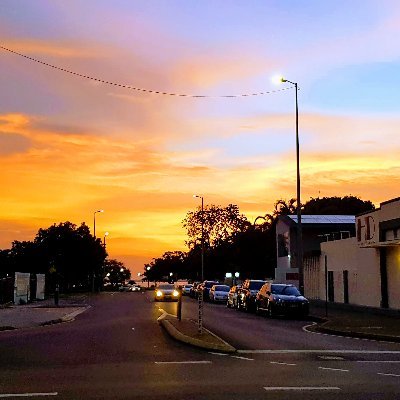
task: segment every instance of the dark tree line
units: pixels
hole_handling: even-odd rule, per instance
[[[285,200],[281,199],[276,201],[273,212],[259,217],[252,223],[240,212],[238,206],[231,204],[225,207],[213,205],[206,205],[202,214],[201,207],[189,212],[181,223],[187,232],[188,239],[186,243],[189,252],[174,251],[166,252],[160,257],[145,265],[144,274],[150,281],[157,281],[171,279],[185,279],[200,280],[201,272],[201,266],[202,232],[203,232],[204,260],[204,279],[224,279],[226,272],[239,272],[241,278],[273,278],[276,265],[276,240],[275,229],[279,215],[296,215],[296,199]],[[312,215],[355,215],[375,208],[371,201],[364,201],[354,196],[337,197],[312,198],[302,206],[302,213]]]
[[[84,223],[79,226],[67,221],[63,223],[55,224],[46,229],[39,229],[33,241],[13,241],[11,249],[0,250],[0,276],[12,275],[16,272],[39,273],[46,274],[47,285],[49,290],[57,283],[62,291],[99,289],[102,284],[105,271],[105,262],[107,254],[101,240],[91,235],[89,227]]]

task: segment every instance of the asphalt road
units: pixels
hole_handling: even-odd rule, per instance
[[[173,314],[176,310],[176,303],[154,303],[149,293],[103,293],[91,300],[93,306],[73,322],[40,328],[0,332],[0,398],[12,398],[29,397],[35,399],[47,398],[66,399],[216,399],[220,400],[231,399],[251,400],[264,399],[338,399],[399,399],[400,387],[400,344],[383,343],[322,335],[305,332],[302,328],[308,322],[282,319],[271,320],[227,309],[223,305],[206,304],[204,310],[205,325],[240,350],[236,355],[221,355],[196,349],[172,340],[157,324],[156,319],[160,315],[159,306]],[[185,297],[183,307],[183,316],[197,316],[197,302]]]

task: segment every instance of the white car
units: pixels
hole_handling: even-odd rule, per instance
[[[228,295],[230,290],[230,286],[226,285],[216,285],[212,286],[209,292],[209,297],[211,302],[222,302],[226,303],[228,298]]]
[[[185,284],[182,289],[182,294],[184,295],[188,295],[190,294],[190,290],[193,288],[193,284]]]

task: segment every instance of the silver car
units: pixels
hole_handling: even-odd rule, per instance
[[[230,286],[226,285],[215,285],[213,286],[212,286],[209,292],[209,298],[211,302],[222,302],[226,303],[226,302],[228,298],[228,294],[230,290]]]

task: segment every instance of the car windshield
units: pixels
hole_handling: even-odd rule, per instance
[[[295,286],[283,285],[272,285],[271,288],[273,294],[278,294],[292,296],[301,296],[300,292],[298,290]]]
[[[216,284],[216,282],[206,282],[205,286],[206,288],[210,288]]]
[[[230,288],[229,286],[222,285],[220,286],[216,286],[215,289],[217,291],[229,292]]]
[[[252,281],[254,282],[250,282],[249,289],[252,290],[257,290],[261,288],[265,282],[263,281]]]
[[[162,284],[164,285],[160,285],[159,284],[158,289],[163,290],[172,290],[174,289],[174,285],[170,284]]]

